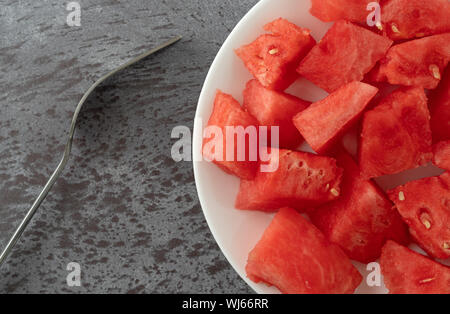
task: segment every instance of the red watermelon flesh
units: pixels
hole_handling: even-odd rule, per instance
[[[385,284],[388,289],[390,294],[450,294],[450,268],[443,265],[392,241],[388,241],[383,248],[380,262]]]
[[[312,221],[325,235],[330,241],[337,244],[342,248],[349,258],[365,263],[373,262],[380,256],[382,248],[386,241],[391,239],[401,243],[407,244],[409,240],[407,228],[392,203],[383,192],[371,180],[367,180],[362,177],[358,166],[348,153],[341,151],[337,157],[338,165],[344,168],[344,173],[342,185],[342,196],[336,200],[328,203],[311,212]]]
[[[310,103],[289,94],[268,89],[263,86],[256,80],[252,80],[247,83],[244,93],[244,101],[243,106],[249,113],[257,119],[260,125],[265,126],[279,126],[279,147],[294,149],[303,141],[301,136],[295,127],[292,121],[293,116],[308,107]],[[269,133],[268,138],[271,138]]]
[[[298,73],[318,86],[331,93],[340,87],[354,81],[361,81],[368,72],[375,66],[376,62],[382,58],[392,44],[392,40],[376,34],[362,27],[358,26],[346,21],[337,21],[329,30],[324,37],[308,54],[302,61],[297,69]]]
[[[353,82],[343,86],[333,93],[321,101],[314,103],[309,107],[295,116],[293,122],[310,146],[317,152],[321,153],[325,151],[337,141],[344,132],[348,130],[360,116],[370,101],[377,93],[378,89],[370,85],[359,82]]]
[[[301,60],[315,44],[315,40],[310,35],[310,31],[299,27],[284,19],[280,18],[266,25],[265,30],[272,33],[259,36],[255,41],[236,50],[236,54],[241,58],[248,69],[261,84],[270,89],[283,90],[293,83],[298,76],[295,70]]]
[[[340,195],[340,184],[342,176],[342,169],[337,167],[335,159],[302,152],[296,152],[283,149],[279,150],[272,148],[270,161],[265,162],[261,161],[261,165],[273,165],[274,172],[266,172],[258,171],[254,180],[241,180],[240,188],[235,205],[236,209],[270,211],[274,211],[287,206],[300,210],[313,207],[335,199]]]
[[[427,98],[422,88],[401,88],[381,100],[380,104],[372,110],[365,113],[359,150],[359,163],[365,178],[372,178],[397,173],[426,164],[432,159],[432,143],[430,125],[430,116],[427,105]]]
[[[433,89],[437,87],[440,81],[444,71],[450,59],[450,33],[446,33],[406,42],[394,46],[389,50],[384,58],[380,62],[380,67],[376,76],[371,76],[379,81],[387,81],[391,84],[409,86],[419,86],[428,89]]]
[[[275,216],[258,243],[249,255],[246,267],[247,276],[254,282],[261,282],[275,286],[282,292],[288,294],[348,294],[353,293],[362,280],[362,277],[347,257],[337,245],[328,242],[320,231],[294,210],[289,208],[282,208]]]
[[[316,17],[325,22],[328,22],[340,20],[345,20],[353,22],[362,23],[366,23],[367,17],[369,15],[370,11],[367,10],[367,5],[372,2],[379,2],[379,0],[312,0],[312,5],[310,11],[311,14]]]
[[[440,177],[431,177],[413,181],[398,187],[388,192],[390,198],[396,205],[400,214],[408,225],[412,236],[419,245],[432,257],[444,259],[450,257],[450,194],[448,174]]]
[[[450,171],[450,139],[449,141],[445,141],[437,143],[434,147],[434,154],[433,161],[435,165],[443,169]]]
[[[447,0],[385,0],[382,4],[381,18],[384,32],[392,39],[396,40],[418,38],[448,32],[450,31],[450,2]]]
[[[431,126],[433,137],[433,141],[436,143],[440,141],[450,140],[450,67],[445,72],[442,80],[438,88],[432,92],[434,93],[430,98],[431,122]]]
[[[215,158],[215,148],[208,149],[208,144],[214,141],[219,145],[220,139],[215,139],[214,137],[204,138],[202,153],[205,158],[212,161],[226,172],[245,179],[250,179],[254,178],[258,165],[257,161],[250,161],[249,149],[250,147],[249,143],[255,143],[247,137],[246,144],[244,148],[246,152],[245,161],[238,161],[237,155],[238,141],[236,137],[234,141],[234,161],[226,161],[226,126],[242,126],[243,128],[252,127],[258,128],[258,122],[247,112],[240,105],[233,97],[222,92],[218,91],[215,99],[213,111],[208,122],[208,126],[213,126],[217,127],[222,131],[223,139],[223,153],[221,158]]]
[[[372,83],[374,85],[378,83],[379,85],[382,82],[386,82],[386,78],[385,75],[380,72],[380,62],[377,62],[377,63],[366,75],[363,81]]]

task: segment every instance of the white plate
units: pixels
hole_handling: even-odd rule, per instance
[[[219,51],[207,75],[200,97],[196,113],[196,123],[194,127],[193,152],[195,177],[198,194],[207,222],[216,241],[227,259],[243,279],[258,293],[279,293],[278,289],[261,284],[256,284],[247,278],[245,272],[245,267],[248,254],[255,245],[270,222],[273,216],[262,212],[242,211],[234,209],[234,203],[239,187],[239,179],[223,172],[213,164],[201,160],[202,126],[199,121],[205,126],[212,111],[214,97],[217,89],[232,95],[242,103],[242,92],[247,81],[252,78],[240,59],[234,54],[234,49],[251,42],[258,36],[263,33],[263,25],[279,17],[285,18],[302,27],[310,29],[314,38],[320,40],[332,24],[322,22],[309,14],[310,0],[262,0],[248,12],[231,33]],[[409,180],[438,174],[442,171],[431,166],[414,170],[397,176],[378,180],[383,189],[387,189],[405,183]],[[305,80],[301,78],[287,91],[306,100],[315,101],[322,99],[327,95],[324,91]],[[357,289],[357,293],[387,293],[386,287],[369,287],[364,279],[362,285]],[[364,264],[354,263],[365,279],[369,272]],[[350,146],[356,142],[350,135],[349,140]],[[308,151],[307,146],[302,147]]]

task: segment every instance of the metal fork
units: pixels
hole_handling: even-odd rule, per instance
[[[147,52],[131,60],[108,73],[95,82],[86,92],[81,99],[76,108],[73,116],[63,156],[60,162],[41,192],[25,216],[2,252],[0,256],[0,267],[5,261],[24,231],[39,207],[46,197],[56,181],[64,169],[68,161],[70,156],[77,119],[83,105],[91,93],[103,82],[118,72],[163,49],[175,43],[181,39],[181,35],[174,38]]]

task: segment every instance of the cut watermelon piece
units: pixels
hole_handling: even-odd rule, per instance
[[[445,69],[450,59],[450,33],[436,35],[399,44],[391,48],[380,62],[380,66],[376,75],[371,76],[379,81],[387,81],[391,84],[409,86],[419,86],[428,89],[433,89],[437,87]]]
[[[431,121],[431,125],[433,140],[436,143],[441,141],[450,140],[450,67],[445,72],[442,80],[437,89],[433,91],[433,93],[430,98]]]
[[[362,23],[366,23],[367,17],[370,13],[367,9],[367,5],[372,2],[379,2],[379,0],[312,0],[312,5],[310,11],[311,14],[316,17],[325,22],[328,22],[340,20],[345,20],[353,22]]]
[[[202,152],[204,157],[208,160],[213,162],[226,172],[245,179],[250,179],[254,178],[258,165],[258,161],[251,161],[249,151],[251,145],[257,145],[257,139],[246,136],[246,140],[245,147],[240,147],[240,149],[245,149],[245,161],[238,161],[238,146],[239,142],[236,136],[234,142],[234,161],[227,161],[226,154],[226,126],[242,126],[244,129],[248,127],[258,127],[258,122],[247,112],[243,109],[239,103],[231,96],[218,91],[215,99],[213,111],[208,122],[208,126],[218,127],[222,133],[222,155],[216,153],[215,146],[221,145],[220,139],[212,136],[209,138],[204,138]]]
[[[434,154],[433,161],[435,165],[443,169],[450,171],[450,139],[449,141],[445,141],[437,143],[434,147]]]
[[[450,32],[450,2],[447,0],[386,0],[382,4],[381,18],[384,32],[392,39],[396,40],[418,38],[446,32]]]
[[[348,294],[353,293],[362,280],[362,277],[347,257],[337,245],[328,242],[320,231],[294,210],[289,208],[282,208],[275,216],[258,243],[249,255],[246,268],[247,276],[254,282],[263,282],[277,287],[281,292],[289,294]]]
[[[450,268],[436,262],[422,255],[411,250],[392,241],[388,241],[383,248],[380,262],[385,284],[391,294],[450,294]]]
[[[427,105],[427,98],[422,88],[402,88],[383,98],[378,106],[364,115],[363,126],[359,151],[359,161],[361,169],[367,179],[397,173],[426,164],[432,159],[432,143],[430,125],[430,116]]]
[[[344,174],[341,188],[343,196],[318,208],[310,214],[312,221],[325,235],[332,242],[338,244],[342,248],[349,258],[365,263],[373,262],[380,256],[382,247],[388,239],[407,244],[409,240],[407,228],[391,201],[385,195],[372,181],[362,178],[359,167],[348,153],[342,151],[338,153],[337,160],[339,166],[344,168]]]
[[[308,107],[310,103],[291,95],[281,92],[271,90],[264,87],[256,80],[251,80],[247,85],[244,91],[244,101],[243,105],[249,113],[257,119],[260,125],[265,126],[279,126],[279,147],[293,149],[297,147],[301,142],[302,138],[292,122],[293,116]],[[272,138],[269,133],[268,138]]]
[[[296,152],[288,150],[278,150],[273,148],[271,152],[271,157],[269,161],[265,162],[261,161],[261,164],[277,170],[273,172],[266,172],[258,171],[254,180],[241,180],[240,190],[235,205],[236,209],[269,211],[273,211],[286,206],[295,208],[299,210],[310,208],[335,199],[340,195],[340,185],[342,174],[342,169],[337,167],[335,159],[302,152]]]
[[[273,34],[263,34],[252,43],[244,46],[236,50],[236,54],[243,60],[246,67],[262,85],[270,89],[283,90],[293,83],[298,76],[295,71],[299,63],[315,44],[315,40],[310,35],[310,31],[299,27],[284,19],[280,18],[266,25],[265,30]]]
[[[337,141],[344,132],[348,130],[360,116],[370,101],[377,93],[378,89],[368,84],[357,82],[352,82],[342,87],[321,101],[314,103],[309,107],[295,116],[293,122],[310,146],[318,153],[323,153]]]
[[[314,83],[328,92],[332,92],[344,85],[353,81],[361,81],[366,73],[368,73],[385,54],[393,42],[387,38],[376,34],[364,28],[345,21],[338,21],[330,28],[324,37],[309,53],[302,61],[297,70],[299,74]]]
[[[403,186],[398,187],[388,192],[390,198],[396,205],[400,214],[408,225],[411,234],[420,246],[430,255],[436,258],[446,258],[450,257],[450,194],[448,174],[440,177],[432,177],[410,182]]]

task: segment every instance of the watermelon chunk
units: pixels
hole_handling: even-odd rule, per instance
[[[434,147],[434,152],[433,163],[437,166],[443,169],[450,171],[450,139],[449,141],[445,141],[437,143]]]
[[[431,125],[433,140],[436,143],[440,141],[450,140],[450,67],[445,72],[442,80],[437,89],[433,91],[433,93],[430,98],[431,121]]]
[[[285,19],[280,18],[266,25],[264,29],[273,34],[265,34],[258,37],[255,41],[236,50],[236,54],[243,60],[246,67],[262,85],[270,89],[283,90],[293,83],[298,76],[295,70],[301,60],[315,44],[315,40],[311,37],[308,29],[301,28],[290,22]]]
[[[401,88],[381,100],[380,104],[370,111],[366,112],[363,119],[363,126],[359,151],[359,161],[361,169],[367,179],[397,173],[426,164],[432,159],[432,143],[430,125],[430,116],[427,105],[427,98],[422,88]]]
[[[237,156],[238,150],[238,141],[236,136],[234,142],[234,161],[227,161],[226,154],[226,126],[242,126],[243,128],[252,127],[258,128],[258,122],[247,112],[240,105],[233,97],[222,92],[218,91],[215,98],[213,111],[208,122],[208,127],[212,126],[220,128],[223,136],[222,147],[222,155],[216,153],[214,145],[209,149],[211,144],[215,144],[220,145],[220,140],[212,136],[204,138],[202,152],[204,157],[208,160],[213,162],[226,172],[237,176],[241,178],[250,179],[254,178],[258,165],[257,160],[252,162],[249,153],[250,145],[253,144],[255,139],[250,139],[248,136],[244,148],[240,147],[241,149],[245,149],[246,155],[244,161],[239,161]]]
[[[450,268],[443,265],[392,241],[388,241],[383,248],[380,262],[385,284],[391,294],[450,294]]]
[[[276,286],[281,292],[289,294],[346,294],[353,293],[363,278],[338,246],[327,241],[320,231],[294,210],[289,208],[282,208],[275,216],[258,243],[249,255],[246,267],[247,276],[254,282],[263,282],[267,284]]]
[[[330,28],[324,37],[308,54],[301,62],[297,70],[299,74],[328,92],[332,92],[344,85],[353,81],[361,81],[365,76],[385,54],[393,42],[389,39],[374,33],[364,28],[345,21],[338,21]]]
[[[420,246],[430,255],[436,258],[446,258],[450,257],[450,193],[449,184],[450,186],[449,174],[438,177],[431,177],[410,182],[402,186],[396,188],[388,192],[390,198],[396,205],[400,214],[408,225],[411,234]]]
[[[380,66],[377,74],[372,76],[379,81],[387,81],[391,84],[410,86],[419,86],[428,89],[435,89],[438,85],[441,79],[444,70],[450,59],[450,33],[446,33],[415,40],[396,45],[391,48],[380,62]]]
[[[303,152],[296,152],[282,149],[278,150],[273,148],[271,152],[271,157],[269,161],[265,162],[261,161],[261,165],[271,165],[272,169],[277,169],[273,172],[266,172],[258,171],[254,180],[241,180],[240,188],[235,205],[236,209],[270,211],[274,211],[284,207],[292,207],[296,209],[301,210],[313,207],[335,199],[340,195],[340,185],[342,174],[342,169],[336,166],[336,160],[332,158],[319,156]]]
[[[278,126],[280,135],[279,142],[279,147],[284,148],[288,148],[295,149],[301,142],[302,138],[292,122],[293,116],[308,107],[310,103],[289,94],[268,89],[264,87],[256,80],[252,80],[247,83],[244,93],[244,101],[243,105],[245,109],[257,119],[260,125],[265,126]],[[268,138],[271,138],[269,133]]]
[[[357,82],[352,82],[342,87],[321,101],[314,103],[309,107],[295,116],[293,120],[294,124],[312,148],[317,152],[322,153],[328,149],[359,118],[370,101],[377,93],[378,89],[368,84]]]
[[[328,22],[340,20],[345,20],[353,22],[361,23],[365,23],[370,12],[367,9],[367,5],[372,2],[379,2],[379,0],[312,0],[312,5],[310,11],[311,14],[316,17],[325,22]]]
[[[447,0],[387,0],[382,3],[382,11],[381,18],[384,32],[392,39],[397,40],[404,39],[408,39],[433,35],[450,31],[450,2]]]
[[[367,180],[362,177],[358,166],[348,153],[341,151],[337,157],[338,165],[344,168],[344,174],[341,188],[343,196],[318,208],[310,214],[312,221],[325,235],[332,242],[338,244],[342,248],[349,258],[365,263],[373,262],[380,256],[382,247],[389,238],[406,245],[409,240],[407,228],[396,209],[387,197],[371,180]]]

